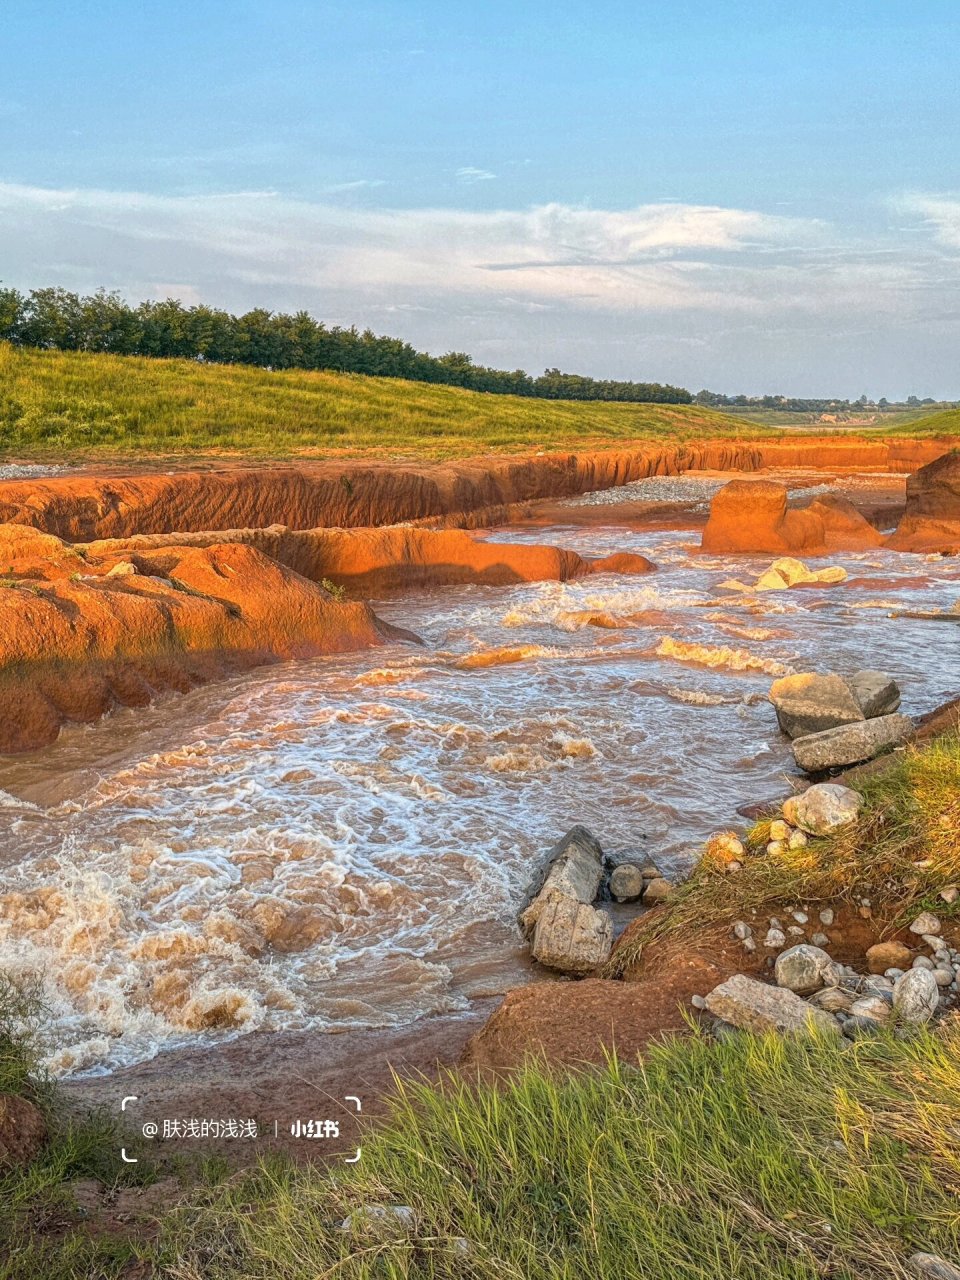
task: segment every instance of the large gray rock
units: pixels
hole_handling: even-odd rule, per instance
[[[775,709],[780,729],[791,738],[795,738],[863,720],[864,715],[851,689],[843,678],[836,674],[798,673],[773,681],[768,697]]]
[[[901,702],[901,692],[896,682],[882,672],[865,670],[857,673],[848,680],[849,687],[865,718],[869,719],[892,714],[899,709]]]
[[[862,797],[858,792],[836,783],[822,783],[810,787],[800,795],[791,799],[791,816],[794,824],[809,834],[821,836],[827,835],[856,820],[862,805]]]
[[[815,1028],[831,1035],[840,1035],[839,1026],[832,1015],[811,1005],[789,990],[768,985],[738,973],[718,986],[705,997],[707,1009],[718,1017],[742,1029],[761,1033],[770,1031],[783,1032],[804,1032]]]
[[[910,970],[895,982],[893,994],[893,1007],[900,1019],[909,1024],[918,1025],[929,1021],[935,1014],[939,1004],[940,996],[939,988],[933,973],[927,968],[916,968]]]
[[[558,898],[569,899],[576,903],[590,904],[597,898],[603,874],[603,852],[598,842],[589,830],[581,825],[575,825],[548,852],[545,869],[531,892],[528,904],[520,918],[520,923],[528,936],[534,928],[545,906]]]
[[[592,972],[608,958],[612,949],[613,932],[612,921],[606,913],[567,897],[558,896],[546,903],[537,918],[532,941],[532,953],[539,962],[548,967],[572,974],[584,974]]]
[[[819,947],[802,943],[781,952],[776,959],[774,970],[775,979],[779,987],[787,989],[799,995],[809,995],[826,985],[836,985],[836,979],[827,983],[835,967],[829,954]]]
[[[798,766],[806,772],[811,773],[854,764],[872,759],[885,749],[903,743],[912,732],[913,726],[909,717],[895,714],[850,724],[795,738],[792,745],[793,755]]]

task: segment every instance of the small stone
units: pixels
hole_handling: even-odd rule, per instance
[[[783,841],[770,841],[766,846],[766,852],[769,856],[774,857],[780,856],[784,853],[786,846]]]
[[[850,1039],[854,1039],[877,1034],[881,1028],[880,1022],[869,1016],[852,1016],[845,1020],[842,1028],[844,1036]]]
[[[893,981],[883,975],[870,975],[864,979],[861,985],[863,991],[869,992],[892,993],[894,985]]]
[[[650,906],[657,905],[667,900],[673,892],[673,886],[664,877],[657,877],[647,884],[643,894],[643,904]]]
[[[921,935],[923,941],[935,952],[946,949],[946,945],[945,941],[935,933],[928,933]]]
[[[939,987],[949,987],[954,981],[955,976],[952,968],[938,968],[932,970],[933,976]]]
[[[782,929],[781,921],[776,917],[771,917],[768,922],[770,928]]]
[[[786,936],[782,930],[770,927],[764,939],[764,946],[771,949],[779,949],[784,947],[786,943]]]
[[[706,1000],[702,995],[694,994],[691,998],[691,1003],[693,1007],[699,1010],[703,1010],[706,1009]]]
[[[804,937],[805,933],[803,928],[797,925],[788,926],[787,933],[790,935],[796,937]]]
[[[726,864],[725,871],[731,874],[736,874],[742,870],[742,863],[737,860],[732,860]]]
[[[783,802],[782,811],[784,820],[790,825],[795,827],[797,824],[797,810],[798,796],[791,796]]]
[[[919,1252],[912,1255],[907,1262],[907,1267],[921,1280],[960,1280],[960,1268],[937,1255],[924,1252]]]
[[[753,931],[750,925],[743,921],[736,921],[733,927],[733,932],[735,937],[741,940],[747,939],[752,936]]]
[[[775,820],[770,823],[769,833],[771,841],[781,842],[785,842],[789,840],[791,833],[791,829],[788,823],[782,820]]]
[[[941,931],[941,924],[939,918],[931,912],[923,912],[910,924],[909,928],[912,933],[919,935],[939,935]]]
[[[909,967],[912,959],[912,951],[902,943],[897,941],[886,941],[872,945],[866,952],[866,959],[869,972],[875,974],[882,974],[887,969],[893,967],[905,970]]]
[[[777,958],[775,966],[775,977],[778,985],[800,995],[805,995],[816,991],[824,985],[824,972],[832,963],[831,957],[823,949],[807,944],[800,944],[782,952]]]
[[[748,953],[753,953],[756,949],[756,941],[751,937],[743,940],[743,949]]]
[[[832,908],[825,908],[819,912],[819,921],[825,926],[830,927],[834,922],[835,914]]]
[[[907,971],[898,967],[893,967],[884,971],[884,976],[894,982]]]
[[[816,932],[810,937],[811,944],[823,948],[827,946],[830,940],[827,935],[821,932]]]
[[[913,959],[911,968],[915,970],[920,969],[931,971],[936,967],[933,961],[929,957],[922,955],[918,955]]]
[[[809,917],[804,911],[797,910],[792,913],[792,917],[798,924],[805,924],[809,922]]]
[[[810,787],[796,799],[795,824],[810,835],[826,835],[854,821],[859,813],[863,800],[857,792],[838,784],[822,783]]]
[[[912,1025],[918,1025],[929,1021],[934,1015],[939,1004],[939,989],[931,971],[926,969],[914,968],[897,981],[893,994],[893,1007],[902,1021]]]
[[[806,847],[808,843],[808,835],[803,831],[798,829],[792,832],[787,843],[789,849],[794,850]]]
[[[813,994],[810,998],[809,1003],[829,1013],[848,1015],[854,1001],[854,996],[849,992],[843,990],[837,986],[828,986]]]
[[[347,1216],[341,1224],[341,1231],[361,1234],[374,1239],[386,1239],[403,1237],[411,1234],[415,1226],[415,1216],[412,1208],[405,1206],[386,1206],[374,1204],[363,1206]]]
[[[946,904],[954,904],[960,896],[960,889],[956,886],[948,886],[940,892],[940,897]]]
[[[833,1016],[814,1008],[791,991],[738,974],[716,987],[707,997],[707,1007],[717,1016],[743,1029],[761,1033],[768,1031],[805,1031],[814,1026],[837,1034],[838,1028]]]
[[[627,902],[639,899],[644,891],[645,883],[641,868],[627,863],[616,867],[611,874],[609,884],[611,896],[619,902]]]
[[[860,998],[853,1003],[850,1009],[851,1016],[872,1018],[879,1023],[883,1023],[889,1020],[892,1010],[890,1002],[877,995],[868,995]]]

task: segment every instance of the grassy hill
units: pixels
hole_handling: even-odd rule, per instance
[[[0,455],[209,454],[324,455],[372,450],[436,457],[466,456],[474,453],[600,444],[640,438],[679,440],[712,436],[748,437],[768,432],[721,413],[696,406],[555,401],[482,393],[403,380],[294,370],[273,372],[247,366],[203,365],[195,362],[15,348],[0,343]]]

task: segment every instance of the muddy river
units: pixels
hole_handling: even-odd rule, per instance
[[[163,1047],[213,1041],[259,1028],[392,1026],[505,989],[530,976],[514,923],[518,903],[545,850],[574,821],[590,825],[608,850],[633,850],[675,875],[690,863],[691,847],[717,828],[737,821],[736,805],[781,792],[792,763],[765,695],[773,677],[798,669],[882,668],[901,681],[906,713],[922,714],[956,691],[960,627],[891,616],[899,610],[951,608],[960,596],[960,562],[877,551],[830,556],[850,573],[844,585],[750,596],[721,586],[731,578],[753,581],[771,558],[709,558],[693,553],[694,533],[558,527],[493,533],[494,538],[557,543],[589,556],[634,549],[658,562],[658,574],[488,589],[446,588],[373,604],[382,617],[415,630],[425,643],[276,666],[64,733],[56,745],[34,755],[0,762],[0,966],[17,974],[41,973],[57,1030],[48,1061],[61,1074],[103,1071],[150,1057]]]

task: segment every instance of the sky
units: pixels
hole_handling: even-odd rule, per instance
[[[497,368],[545,368],[754,394],[960,398],[960,7],[955,0],[804,0],[692,0],[572,3],[565,0],[362,0],[333,4],[286,0],[3,0],[0,51],[0,281],[18,287],[114,288],[132,300],[168,296],[235,309],[306,310],[323,320],[398,335],[435,354],[460,349]]]

